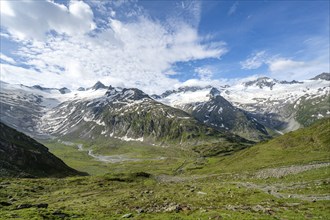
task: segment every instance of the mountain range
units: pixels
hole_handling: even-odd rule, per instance
[[[229,86],[184,87],[151,96],[138,89],[107,86],[99,82],[89,88],[69,89],[46,88],[39,85],[34,86],[18,85],[0,82],[0,179],[0,212],[4,217],[30,219],[37,217],[51,219],[57,218],[108,219],[132,218],[147,219],[199,218],[214,219],[222,218],[223,212],[233,219],[245,219],[298,218],[328,218],[327,205],[328,196],[329,136],[330,109],[329,104],[329,74],[322,74],[309,80],[299,81],[281,81],[264,77],[242,82]],[[71,177],[62,179],[56,177]]]
[[[157,96],[153,96],[156,100],[174,107],[182,109],[190,113],[198,119],[210,126],[227,128],[230,131],[249,139],[262,139],[271,134],[288,132],[309,125],[318,119],[330,116],[329,104],[330,90],[330,83],[327,77],[330,73],[323,73],[310,80],[299,81],[281,81],[265,77],[262,77],[257,79],[219,88],[207,87],[187,87],[165,92]]]
[[[205,134],[224,135],[239,137],[252,141],[258,141],[268,139],[274,135],[294,130],[309,125],[317,119],[330,116],[329,105],[329,73],[323,73],[310,80],[286,82],[264,77],[227,86],[216,88],[211,86],[201,87],[184,87],[174,90],[170,90],[158,95],[149,95],[138,89],[106,86],[99,82],[89,88],[80,88],[76,91],[72,91],[66,88],[45,88],[38,85],[34,86],[16,85],[1,82],[1,121],[33,137],[41,138],[57,137],[69,135],[78,139],[115,138],[125,141],[142,141],[154,145],[189,144],[197,145],[204,142]]]

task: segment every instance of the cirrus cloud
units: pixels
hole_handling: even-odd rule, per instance
[[[253,69],[257,69],[262,66],[266,61],[267,63],[267,56],[266,51],[258,51],[253,53],[244,61],[240,62],[241,66],[242,69],[246,69],[248,70]]]

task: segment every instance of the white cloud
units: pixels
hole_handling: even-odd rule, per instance
[[[238,7],[239,4],[240,3],[236,1],[230,8],[228,12],[228,15],[231,15],[235,13]]]
[[[111,84],[115,86],[136,87],[151,93],[165,90],[180,82],[168,76],[176,74],[173,68],[174,63],[211,58],[219,58],[227,51],[224,42],[217,42],[203,43],[203,37],[198,34],[197,28],[183,21],[172,24],[153,19],[146,15],[137,15],[135,19],[123,20],[111,18],[106,25],[90,36],[74,30],[73,23],[60,24],[55,22],[58,17],[52,14],[48,17],[43,13],[36,13],[39,9],[34,9],[33,14],[35,20],[42,19],[38,16],[46,16],[47,25],[43,26],[37,31],[38,38],[48,29],[52,28],[60,32],[66,32],[66,36],[55,36],[49,35],[42,41],[20,41],[20,48],[14,53],[24,60],[23,64],[30,66],[30,70],[23,71],[22,68],[7,65],[1,67],[4,71],[4,78],[8,81],[15,81],[14,77],[17,77],[17,73],[12,74],[16,67],[22,75],[20,83],[29,84],[37,84],[37,79],[46,86],[54,87],[54,84],[74,88],[81,86],[90,86],[98,80],[106,84]],[[71,2],[69,8],[49,2],[43,6],[54,7],[48,10],[65,11],[78,22],[77,27],[83,26],[85,31],[89,30],[85,24],[91,24],[93,17],[85,3],[81,2],[73,7]],[[19,32],[25,37],[29,36],[36,37],[26,28],[22,28],[15,23],[6,22],[8,30],[16,30],[12,34]],[[20,9],[12,7],[15,14],[20,13],[22,17],[27,17],[34,24],[29,16],[24,14]],[[79,14],[88,14],[86,21]],[[30,2],[25,4],[35,4]]]
[[[195,71],[201,79],[210,79],[213,75],[213,70],[212,72],[211,68],[207,67],[199,67],[195,69]]]
[[[178,15],[178,17],[184,18],[187,21],[189,21],[189,25],[190,24],[195,27],[197,27],[199,24],[201,18],[202,6],[201,1],[197,1],[193,0],[194,1],[188,0],[186,0],[181,2],[181,9],[183,9],[184,10],[179,10]]]
[[[305,48],[301,50],[298,54],[300,59],[293,57],[288,57],[282,56],[278,54],[272,55],[265,51],[260,51],[252,53],[247,59],[241,62],[241,69],[250,70],[259,68],[263,65],[268,65],[268,73],[263,73],[269,76],[281,80],[301,80],[311,78],[316,75],[325,72],[329,71],[330,67],[329,60],[329,45],[328,40],[321,38],[312,38],[304,42]]]
[[[281,59],[278,59],[274,60],[269,63],[269,70],[272,72],[280,72],[297,69],[298,68],[302,68],[306,66],[306,65],[304,62],[294,61],[293,60],[280,58]]]
[[[15,84],[24,84],[30,86],[38,84],[43,86],[54,87],[63,87],[63,82],[62,84],[63,79],[59,76],[54,75],[53,73],[47,72],[40,73],[34,70],[27,69],[8,64],[5,64],[1,63],[0,66],[0,80],[7,82],[9,82]]]
[[[11,64],[15,64],[16,62],[13,58],[9,57],[2,53],[0,53],[0,59],[6,62]]]
[[[221,86],[228,84],[228,82],[227,80],[223,80],[219,79],[220,80],[202,79],[190,79],[184,82],[180,83],[179,83],[174,86],[176,88],[188,86],[189,87],[197,86],[200,87],[212,86],[218,88]]]
[[[269,69],[271,76],[277,79],[284,80],[297,80],[308,79],[327,70],[329,70],[329,62],[321,59],[317,59],[309,61],[297,61],[290,59],[283,58],[279,58],[271,61],[269,61]]]
[[[1,26],[6,27],[8,31],[12,36],[22,40],[23,39],[34,39],[41,40],[45,39],[45,34],[50,31],[55,31],[61,34],[70,34],[68,35],[85,33],[95,28],[95,25],[93,21],[93,13],[90,7],[82,1],[70,1],[68,8],[66,6],[49,1],[28,1],[1,1]]]
[[[0,11],[4,16],[8,16],[13,18],[15,17],[15,13],[14,12],[10,6],[10,2],[8,1],[2,1],[0,2],[1,4]]]
[[[330,68],[330,62],[329,37],[322,37],[311,37],[304,41],[303,44],[304,48],[297,53],[298,57],[280,57],[278,56],[268,60],[270,75],[275,78],[283,80],[299,80],[308,79],[314,77],[314,76],[323,72],[329,72]]]
[[[263,65],[267,60],[268,59],[265,51],[261,51],[253,53],[244,61],[240,62],[241,66],[242,69],[246,69],[248,70],[253,69],[257,69]]]

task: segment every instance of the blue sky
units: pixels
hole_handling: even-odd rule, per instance
[[[98,80],[116,86],[137,87],[151,93],[186,85],[219,85],[234,82],[239,79],[267,76],[283,80],[301,80],[310,78],[322,72],[329,72],[329,1],[101,1],[88,0],[84,1],[1,1],[1,80],[13,83],[20,83],[29,85],[38,84],[51,87],[67,86],[74,89],[83,86],[90,86]]]

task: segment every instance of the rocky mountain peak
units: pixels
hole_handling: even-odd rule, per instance
[[[295,81],[297,80],[294,80],[290,81],[282,81],[279,83],[284,84],[301,84],[304,82]]]
[[[104,84],[99,81],[97,81],[95,85],[92,87],[90,88],[93,90],[103,89],[107,89],[108,87],[104,85]]]
[[[35,85],[33,86],[32,87],[32,88],[37,89],[42,91],[46,89],[47,88],[42,87],[39,85]]]
[[[136,100],[140,100],[144,98],[150,98],[147,94],[140,90],[135,88],[127,89],[126,88],[122,90],[122,97],[125,99]]]
[[[178,88],[178,90],[176,91],[181,92],[186,92],[190,91],[188,92],[193,92],[203,89],[203,87],[195,86],[184,86],[186,87],[182,87]]]
[[[330,81],[330,73],[324,73],[326,72],[322,73],[310,79],[313,80],[323,80]]]
[[[53,88],[49,88],[43,87],[39,85],[35,85],[31,87],[23,85],[21,85],[21,86],[34,89],[39,90],[44,92],[48,92],[54,90],[58,90],[60,89]]]
[[[108,88],[107,93],[106,91],[106,96],[112,96],[118,93],[119,92],[115,89],[117,88],[115,88],[110,85]]]
[[[278,81],[274,79],[272,79],[268,77],[261,77],[259,78],[255,79],[257,80],[249,81],[244,83],[244,86],[248,87],[249,86],[256,86],[260,88],[261,89],[265,87],[269,87],[271,90],[275,84],[279,82]]]
[[[212,98],[220,95],[220,91],[217,89],[213,87],[212,87],[210,91],[210,97]]]
[[[106,96],[111,97],[118,100],[140,100],[144,98],[150,98],[147,94],[140,90],[135,88],[131,88],[127,89],[128,88],[121,89],[113,87],[110,85],[106,93]]]
[[[59,88],[59,92],[62,94],[66,94],[71,92],[71,90],[65,87],[64,87],[60,89]]]
[[[208,88],[213,88],[210,86],[205,87],[193,86],[186,86],[182,87],[177,88],[179,89],[173,90],[168,90],[161,94],[162,95],[157,95],[155,94],[151,96],[151,97],[155,99],[159,99],[164,98],[173,94],[179,93],[194,92]]]

